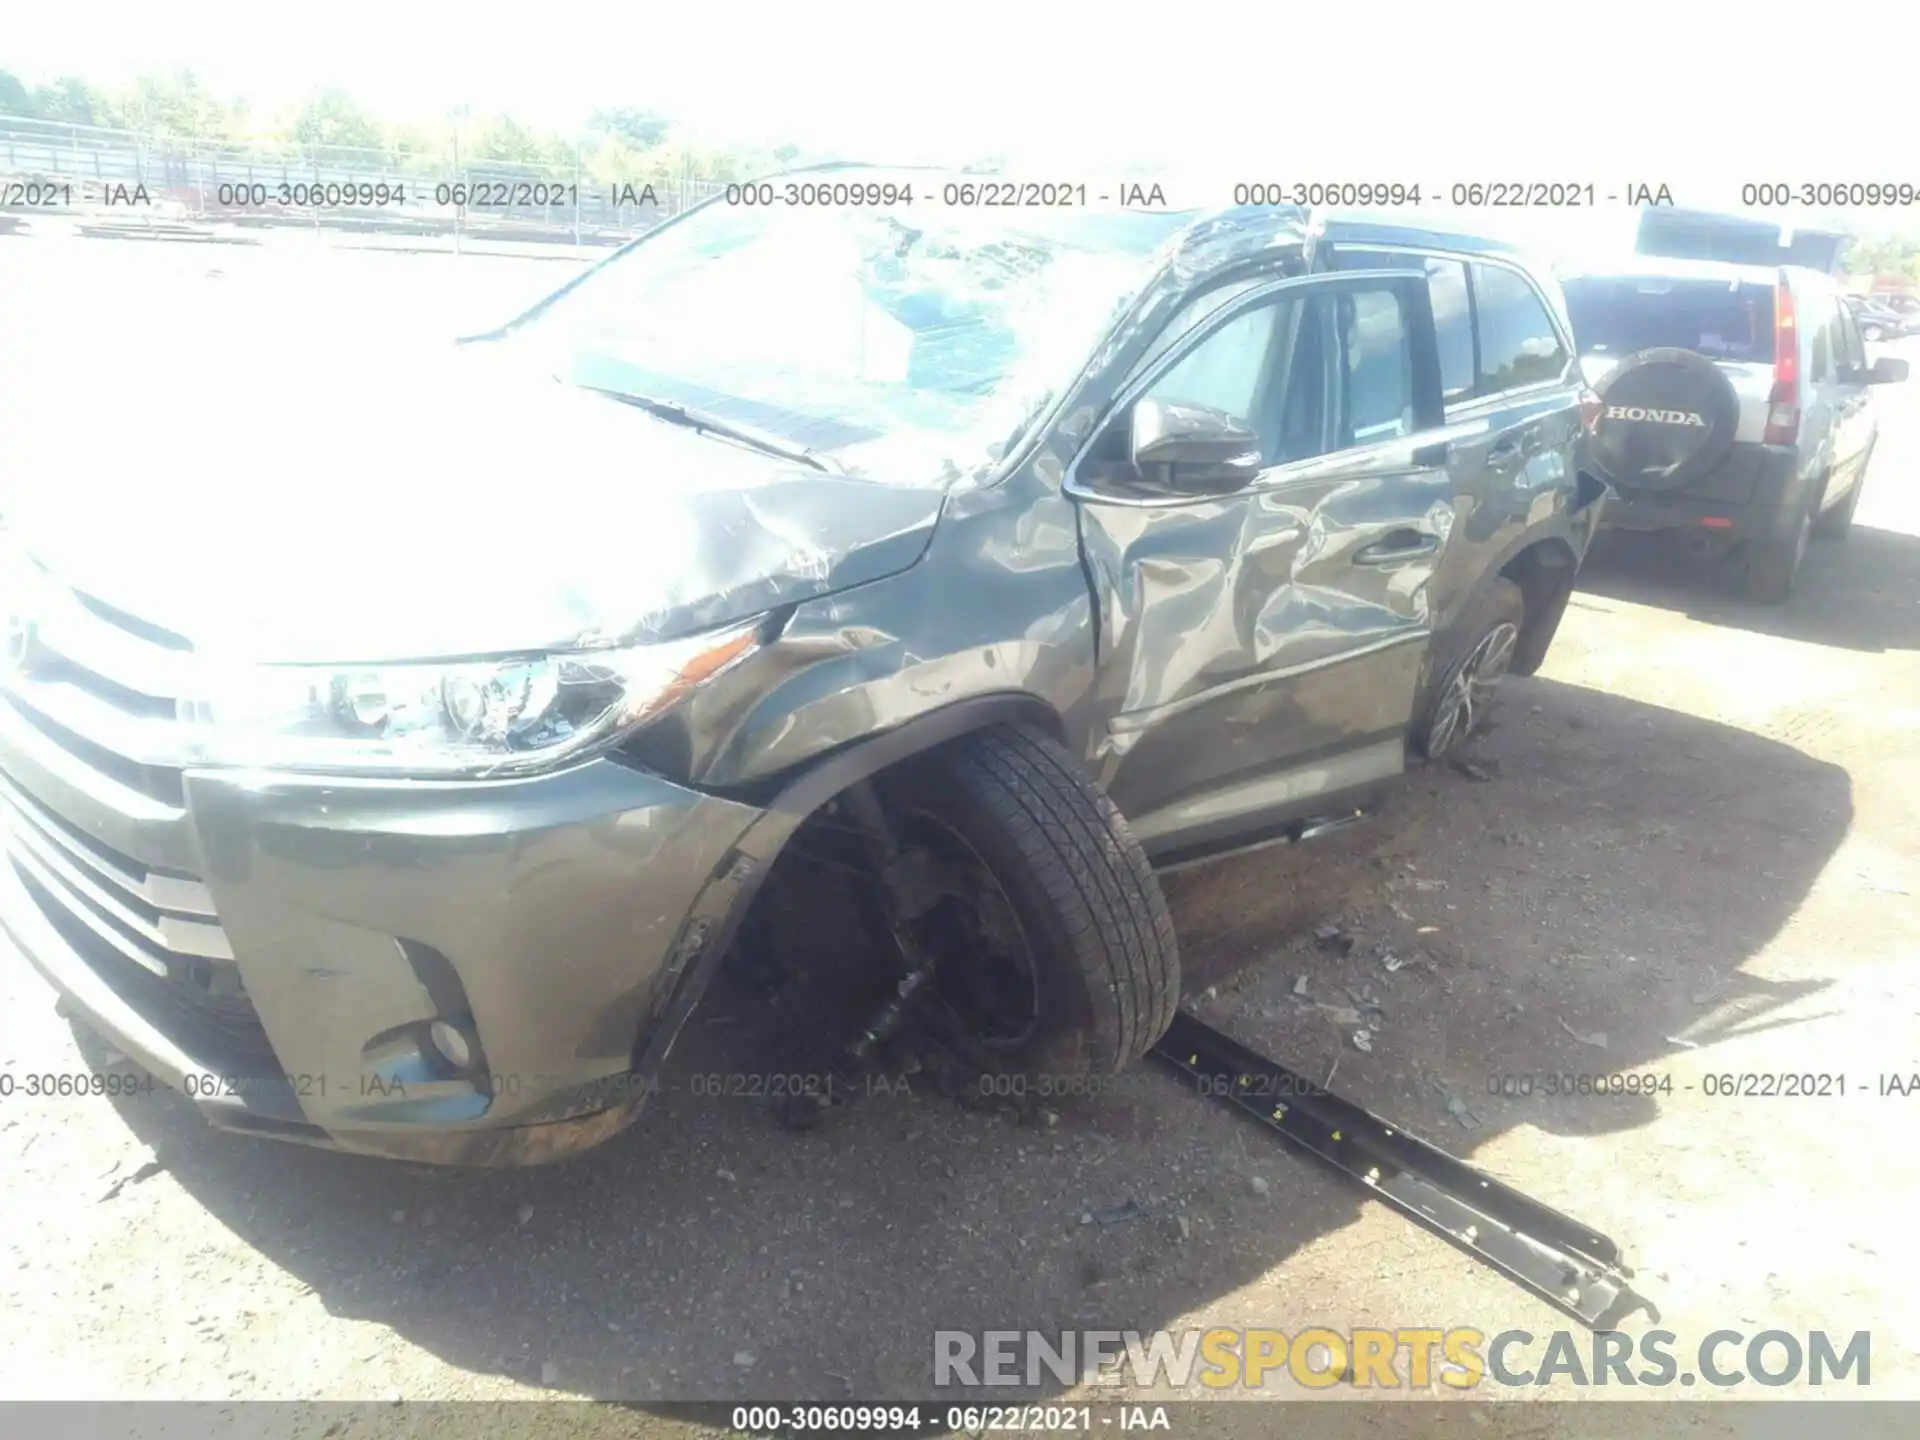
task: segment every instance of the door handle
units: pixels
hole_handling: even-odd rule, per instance
[[[1356,551],[1352,558],[1354,564],[1376,566],[1400,562],[1437,552],[1440,543],[1437,537],[1413,530],[1402,530]]]

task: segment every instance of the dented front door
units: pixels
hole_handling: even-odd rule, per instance
[[[1341,802],[1399,772],[1430,629],[1429,584],[1453,516],[1430,307],[1423,281],[1403,275],[1351,274],[1284,281],[1250,293],[1212,317],[1135,384],[1108,426],[1122,433],[1137,396],[1210,405],[1241,417],[1261,436],[1264,467],[1252,484],[1227,495],[1152,494],[1129,482],[1119,433],[1098,438],[1071,481],[1099,618],[1098,726],[1090,742],[1099,776],[1152,854],[1161,859],[1258,840],[1293,821],[1337,814]]]

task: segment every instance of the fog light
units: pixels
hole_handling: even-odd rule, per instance
[[[460,1028],[445,1020],[435,1020],[428,1026],[428,1037],[435,1048],[446,1061],[457,1070],[465,1071],[470,1065],[472,1060],[472,1047],[467,1037]]]

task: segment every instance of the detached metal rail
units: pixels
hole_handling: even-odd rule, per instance
[[[1604,1330],[1647,1303],[1625,1283],[1631,1276],[1613,1239],[1527,1196],[1250,1049],[1184,1011],[1178,1014],[1154,1054],[1194,1083],[1200,1091],[1262,1124],[1285,1142],[1350,1177],[1383,1202],[1589,1327]]]

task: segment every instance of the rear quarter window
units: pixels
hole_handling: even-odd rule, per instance
[[[1587,277],[1567,278],[1562,285],[1577,345],[1583,354],[1621,356],[1652,348],[1670,347],[1695,351],[1714,359],[1770,364],[1773,360],[1774,291],[1771,287],[1657,277]]]
[[[1476,263],[1471,268],[1478,339],[1479,379],[1477,394],[1485,396],[1558,379],[1566,369],[1568,357],[1546,307],[1533,285],[1518,273],[1500,266]]]

